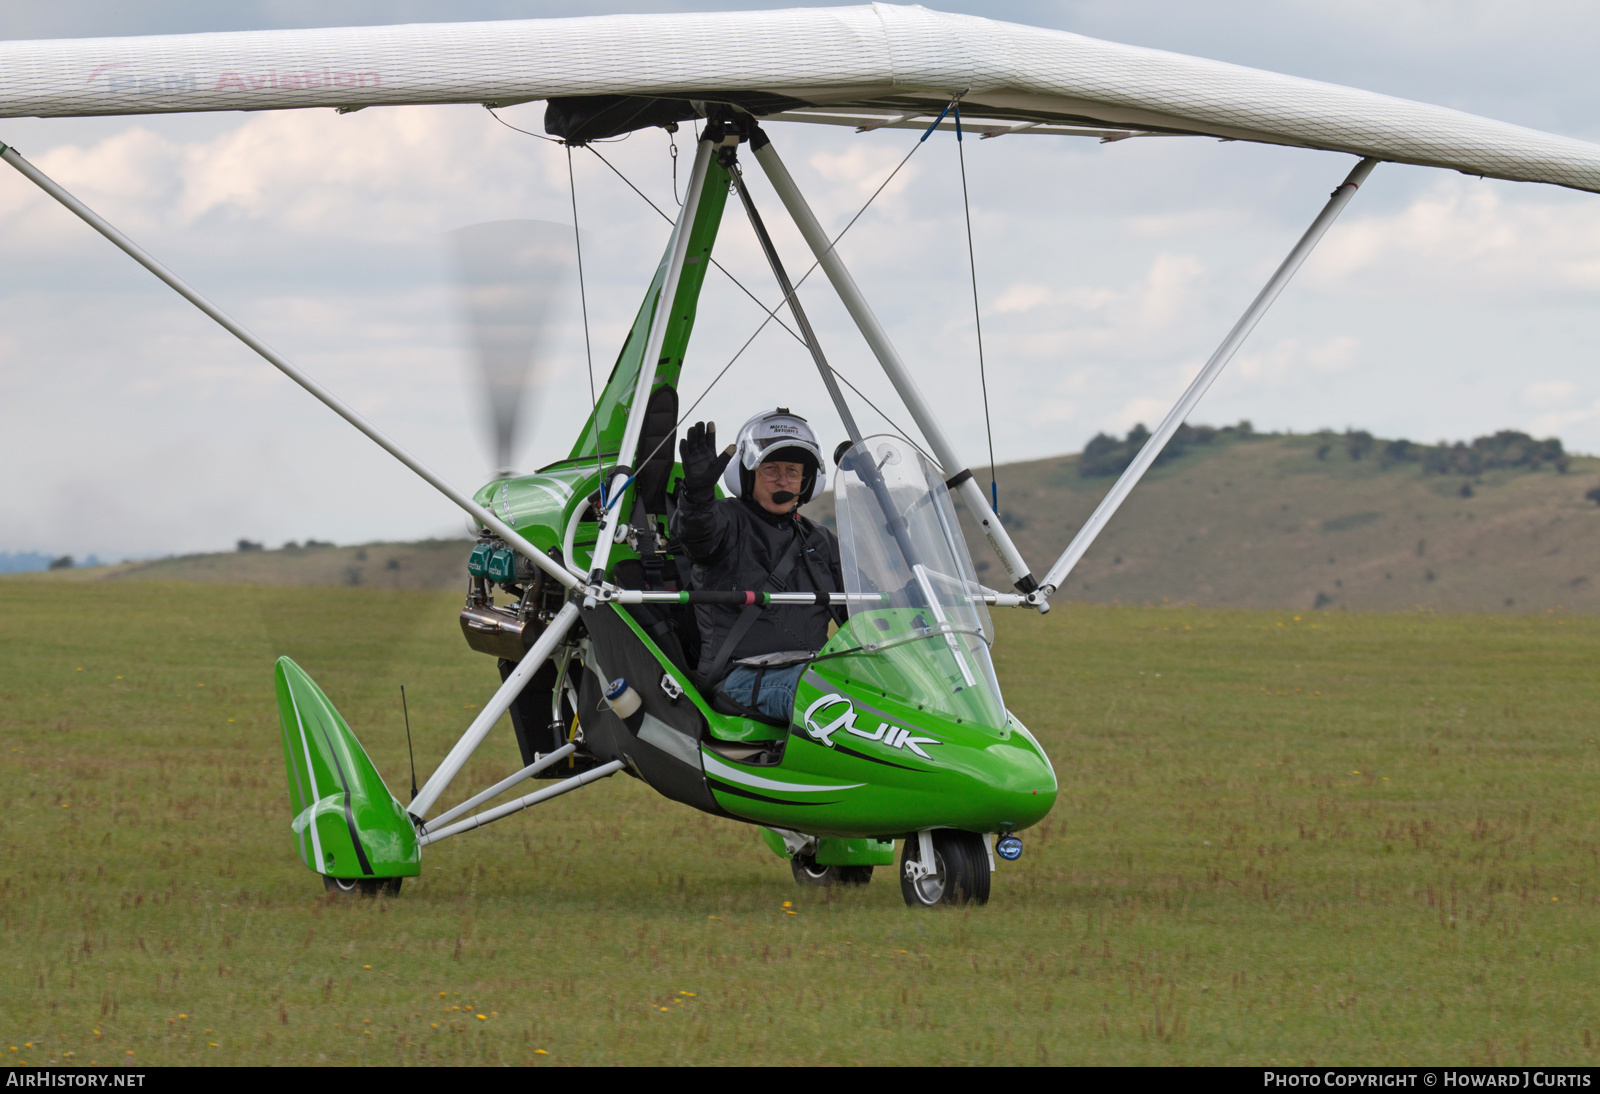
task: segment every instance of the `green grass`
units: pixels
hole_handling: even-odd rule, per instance
[[[329,899],[293,855],[270,672],[272,655],[287,651],[323,683],[402,798],[408,781],[397,687],[405,682],[424,776],[490,689],[493,667],[461,643],[448,593],[0,580],[0,772],[6,805],[0,883],[0,1022],[8,1061],[173,1063],[1380,1063],[1600,1063],[1596,915],[1599,619],[1286,613],[1062,605],[1048,617],[1004,615],[998,661],[1010,703],[1051,751],[1064,792],[1052,817],[1025,835],[1025,857],[999,869],[988,908],[911,912],[887,869],[863,892],[802,891],[749,828],[697,814],[621,777],[427,851],[424,871],[396,900]],[[514,745],[502,727],[467,771],[476,786],[515,765]]]

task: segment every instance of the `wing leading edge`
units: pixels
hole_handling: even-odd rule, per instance
[[[1066,33],[891,4],[868,7],[650,15],[0,43],[0,117],[42,117],[450,103],[510,103],[607,95],[671,100],[660,112],[671,114],[705,101],[730,102],[770,119],[860,126],[924,127],[955,94],[963,94],[963,121],[982,134],[1059,133],[1121,137],[1187,134],[1321,149],[1600,193],[1600,145],[1357,89]]]

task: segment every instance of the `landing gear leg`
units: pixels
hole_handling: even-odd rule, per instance
[[[987,904],[990,891],[990,869],[987,851],[982,835],[947,829],[920,832],[904,841],[900,866],[902,895],[908,907],[930,908],[940,904]]]

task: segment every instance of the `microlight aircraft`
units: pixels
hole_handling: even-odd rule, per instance
[[[292,817],[286,833],[305,865],[338,892],[392,891],[420,870],[422,849],[621,772],[694,809],[751,824],[803,883],[861,883],[898,853],[901,889],[909,906],[988,900],[994,858],[1021,854],[1019,834],[1048,814],[1058,792],[1053,769],[1037,741],[1007,709],[990,657],[992,608],[1047,611],[1052,595],[1378,162],[1398,162],[1600,193],[1600,147],[1426,104],[1180,55],[914,7],[858,7],[0,43],[0,117],[469,104],[547,103],[546,132],[573,147],[647,127],[691,126],[696,141],[682,210],[611,375],[568,457],[531,475],[503,474],[471,495],[454,487],[8,146],[0,157],[459,506],[478,529],[461,627],[471,647],[496,657],[503,682],[409,803],[393,796],[327,695],[286,657],[275,668]],[[1021,557],[980,486],[917,387],[917,363],[903,359],[779,154],[789,124],[976,134],[981,138],[1086,137],[1108,142],[1186,135],[1343,152],[1356,161],[1306,231],[1060,557],[1039,577]],[[696,365],[690,348],[697,301],[731,192],[762,243],[793,328],[804,341],[848,434],[832,469],[847,589],[837,594],[685,587],[667,531],[681,470],[674,462],[679,379]],[[778,725],[731,711],[690,672],[688,609],[697,603],[768,607],[819,599],[844,606],[848,618],[806,668],[792,718]],[[742,178],[752,163],[764,174],[914,422],[922,440],[862,435]],[[444,793],[492,728],[509,711],[526,766],[508,778],[439,811]],[[980,584],[955,516],[959,498],[1010,584],[999,591]],[[530,778],[549,785],[498,805],[492,802]]]

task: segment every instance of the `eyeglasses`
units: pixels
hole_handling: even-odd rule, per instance
[[[804,469],[796,465],[788,465],[773,463],[761,465],[757,470],[757,475],[764,481],[769,482],[802,481],[804,477]]]

